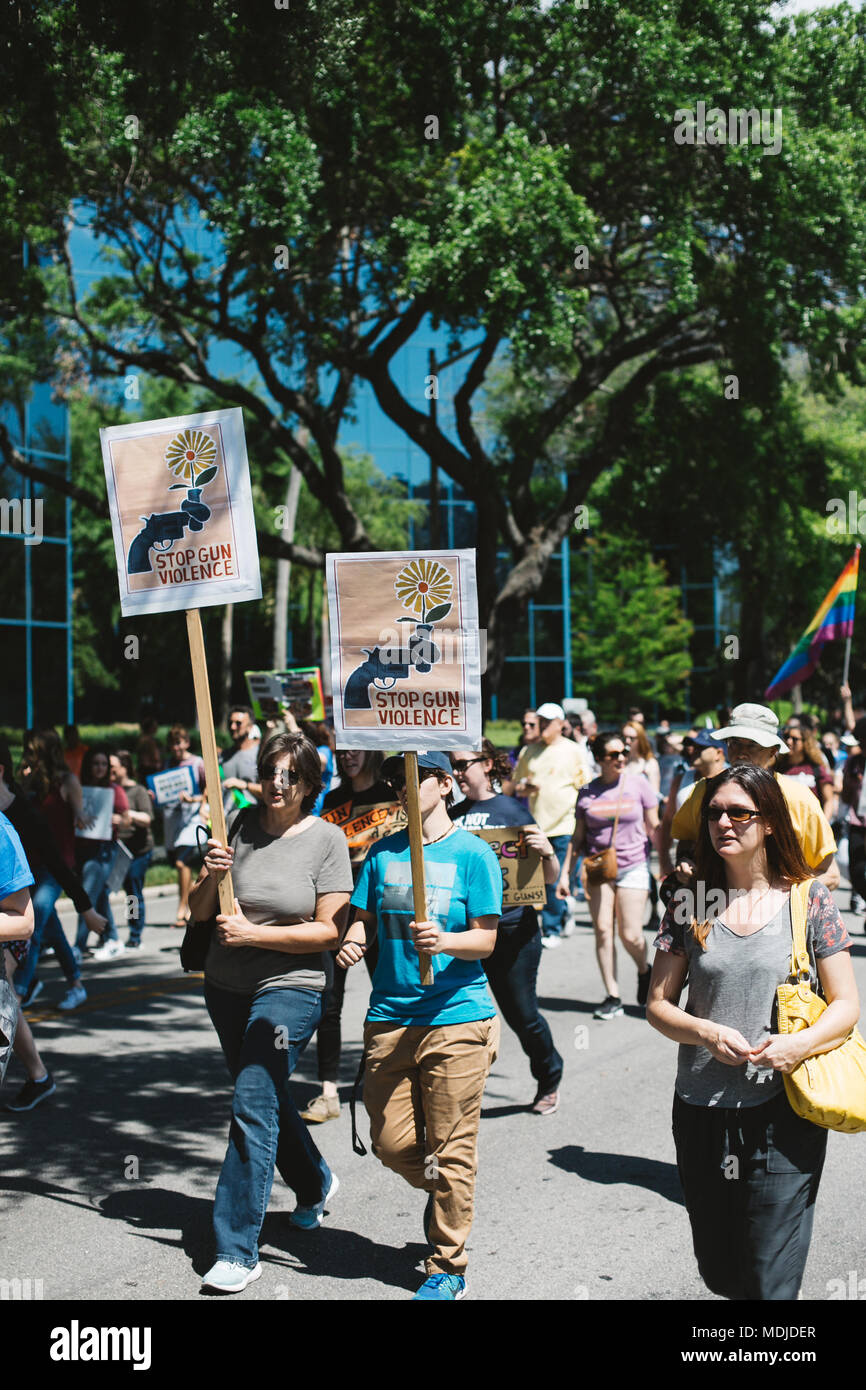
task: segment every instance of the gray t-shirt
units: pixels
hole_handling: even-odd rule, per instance
[[[315,920],[316,896],[331,892],[352,893],[353,879],[345,835],[335,826],[312,817],[303,832],[287,837],[274,837],[263,829],[261,808],[252,806],[231,818],[230,832],[238,815],[243,818],[230,842],[234,850],[233,887],[245,917],[258,925],[282,925]],[[229,992],[251,995],[263,989],[292,987],[323,991],[326,984],[326,952],[298,954],[255,946],[226,947],[213,934],[204,969],[208,982]]]
[[[735,1028],[756,1048],[776,1030],[776,989],[789,978],[792,949],[790,898],[760,930],[743,937],[718,921],[713,922],[703,950],[691,931],[677,919],[676,895],[669,905],[654,944],[658,949],[687,955],[689,964],[687,1014]],[[761,1068],[748,1061],[736,1067],[721,1063],[703,1046],[679,1044],[676,1091],[682,1100],[693,1105],[744,1108],[765,1103],[783,1089],[783,1073],[768,1067]],[[820,993],[816,961],[852,945],[826,885],[812,882],[805,931],[813,990]]]
[[[254,783],[258,783],[257,766],[257,761],[260,744],[257,742],[247,748],[237,750],[224,760],[221,765],[224,778],[236,779]],[[224,809],[226,815],[237,808],[233,790],[229,789],[223,793]]]

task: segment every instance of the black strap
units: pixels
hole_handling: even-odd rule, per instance
[[[350,1097],[350,1109],[353,1151],[360,1156],[366,1156],[367,1150],[358,1134],[356,1120],[356,1104],[359,1090],[364,1076],[366,1061],[366,1049],[362,1054]]]

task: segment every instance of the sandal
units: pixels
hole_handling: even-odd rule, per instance
[[[176,919],[172,925],[173,929],[186,928],[190,920],[191,914],[188,910],[185,914],[178,912]]]

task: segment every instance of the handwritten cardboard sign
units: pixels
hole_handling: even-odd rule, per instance
[[[241,410],[237,408],[111,427],[100,431],[123,615],[187,609],[261,598],[261,585],[252,498]]]
[[[474,550],[329,554],[326,563],[330,617],[334,725],[338,748],[408,750],[478,747],[482,738],[479,634]]]
[[[503,908],[542,905],[546,900],[546,893],[541,856],[527,846],[524,836],[524,827],[484,827],[470,830],[486,842],[497,856],[503,875]]]

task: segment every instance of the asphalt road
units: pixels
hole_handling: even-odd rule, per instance
[[[64,984],[55,964],[40,967],[46,990],[29,1015],[39,1047],[57,1083],[56,1095],[28,1114],[0,1114],[3,1278],[40,1281],[44,1300],[199,1300],[199,1275],[212,1263],[211,1204],[226,1141],[230,1100],[228,1077],[203,1003],[201,981],[180,973],[174,895],[149,900],[145,951],[86,968],[89,1001],[71,1017],[52,1010]],[[479,1172],[468,1276],[471,1297],[481,1300],[714,1300],[698,1278],[676,1174],[669,1120],[677,1049],[649,1027],[635,1004],[624,1017],[603,1024],[591,1016],[602,995],[586,913],[573,936],[542,958],[538,992],[566,1065],[560,1112],[544,1119],[527,1112],[534,1088],[525,1059],[512,1032],[503,1026],[502,1051],[487,1084],[479,1142]],[[261,1239],[262,1278],[237,1297],[243,1300],[407,1300],[420,1281],[422,1197],[371,1157],[352,1153],[347,1103],[340,1119],[316,1127],[316,1139],[342,1185],[320,1230],[306,1234],[289,1226],[293,1198],[277,1176]],[[866,1138],[831,1134],[803,1291],[805,1299],[827,1300],[834,1280],[866,1277],[866,1238],[861,1195],[866,1185]],[[368,986],[365,971],[350,975],[344,1012],[343,1097],[346,1101],[358,1059]],[[866,999],[866,942],[862,922],[845,913],[862,997]],[[299,1102],[316,1093],[314,1044],[303,1058],[295,1085]],[[635,998],[634,967],[623,962],[624,998]],[[13,1060],[4,1094],[17,1090],[23,1075]]]

